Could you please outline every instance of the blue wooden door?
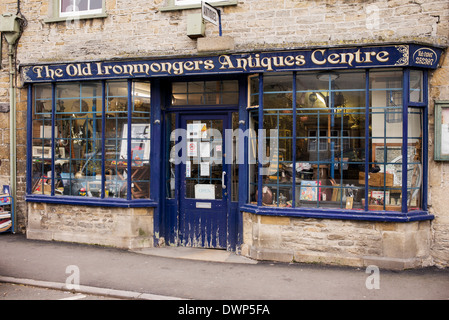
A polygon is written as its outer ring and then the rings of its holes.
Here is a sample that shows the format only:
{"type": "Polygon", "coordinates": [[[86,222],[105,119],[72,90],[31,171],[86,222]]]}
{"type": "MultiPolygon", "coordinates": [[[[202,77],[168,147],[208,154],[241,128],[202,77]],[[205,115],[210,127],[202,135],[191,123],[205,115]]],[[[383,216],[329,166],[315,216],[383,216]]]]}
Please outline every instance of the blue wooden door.
{"type": "Polygon", "coordinates": [[[180,244],[184,246],[212,248],[226,248],[227,242],[228,187],[227,182],[228,166],[225,162],[225,131],[229,125],[227,115],[212,114],[208,115],[181,115],[181,128],[186,130],[186,138],[183,142],[183,149],[186,153],[180,166],[179,219],[179,236],[180,244]]]}

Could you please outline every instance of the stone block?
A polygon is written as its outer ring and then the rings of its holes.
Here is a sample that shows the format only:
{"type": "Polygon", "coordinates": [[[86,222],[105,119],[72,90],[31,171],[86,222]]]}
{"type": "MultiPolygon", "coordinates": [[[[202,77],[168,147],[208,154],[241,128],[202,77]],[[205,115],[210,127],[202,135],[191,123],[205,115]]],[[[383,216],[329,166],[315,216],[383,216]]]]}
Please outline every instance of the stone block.
{"type": "Polygon", "coordinates": [[[210,37],[198,38],[197,43],[197,48],[198,52],[214,52],[231,51],[235,49],[235,45],[234,38],[229,36],[223,36],[219,37],[210,37]]]}

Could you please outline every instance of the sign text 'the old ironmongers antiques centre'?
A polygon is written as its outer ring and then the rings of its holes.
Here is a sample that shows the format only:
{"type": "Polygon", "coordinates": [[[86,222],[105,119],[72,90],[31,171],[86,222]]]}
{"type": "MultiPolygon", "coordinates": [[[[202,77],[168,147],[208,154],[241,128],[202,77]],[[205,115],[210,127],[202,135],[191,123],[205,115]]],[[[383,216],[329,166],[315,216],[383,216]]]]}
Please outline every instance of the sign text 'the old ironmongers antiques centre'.
{"type": "Polygon", "coordinates": [[[133,61],[113,61],[71,63],[52,65],[45,65],[23,66],[22,73],[24,82],[34,82],[80,80],[116,78],[129,78],[207,74],[251,73],[258,72],[285,71],[301,71],[323,69],[335,69],[387,67],[402,66],[429,68],[433,69],[437,67],[442,50],[437,48],[431,48],[413,44],[375,47],[337,48],[256,53],[223,55],[207,57],[195,57],[145,60],[133,61]]]}

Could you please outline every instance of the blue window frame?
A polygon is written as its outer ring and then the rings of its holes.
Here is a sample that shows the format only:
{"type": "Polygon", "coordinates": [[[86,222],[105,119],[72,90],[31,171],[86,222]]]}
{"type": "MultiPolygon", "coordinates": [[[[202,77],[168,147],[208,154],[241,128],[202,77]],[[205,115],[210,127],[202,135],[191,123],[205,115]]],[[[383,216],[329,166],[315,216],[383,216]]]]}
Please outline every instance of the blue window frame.
{"type": "Polygon", "coordinates": [[[378,220],[391,220],[404,221],[434,218],[427,211],[427,89],[427,72],[413,69],[372,69],[337,71],[273,73],[263,73],[249,77],[248,115],[249,119],[248,172],[249,185],[248,204],[241,209],[264,214],[378,220]]]}
{"type": "Polygon", "coordinates": [[[151,205],[150,189],[151,111],[151,85],[149,81],[125,80],[121,81],[95,81],[39,84],[30,86],[28,104],[28,145],[27,200],[102,205],[132,206],[151,205]]]}

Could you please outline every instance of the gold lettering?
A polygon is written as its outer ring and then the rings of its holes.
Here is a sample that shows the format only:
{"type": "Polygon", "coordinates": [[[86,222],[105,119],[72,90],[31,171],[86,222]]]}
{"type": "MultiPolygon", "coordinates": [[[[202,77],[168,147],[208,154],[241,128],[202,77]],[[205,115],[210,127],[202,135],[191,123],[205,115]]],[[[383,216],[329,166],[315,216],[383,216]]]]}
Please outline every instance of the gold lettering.
{"type": "Polygon", "coordinates": [[[241,68],[245,70],[246,72],[248,63],[247,59],[242,58],[238,58],[236,59],[237,63],[237,68],[241,68]]]}
{"type": "Polygon", "coordinates": [[[97,67],[97,75],[103,75],[102,68],[102,63],[98,62],[96,63],[97,67]]]}
{"type": "Polygon", "coordinates": [[[295,57],[297,67],[298,66],[302,66],[306,64],[306,63],[304,55],[299,55],[295,57]]]}
{"type": "Polygon", "coordinates": [[[123,72],[123,68],[119,65],[114,65],[112,68],[113,73],[118,74],[122,74],[123,72]]]}
{"type": "Polygon", "coordinates": [[[321,52],[322,57],[323,56],[326,50],[322,49],[323,50],[315,50],[312,54],[311,58],[313,63],[319,65],[324,65],[326,62],[325,58],[324,60],[319,60],[316,58],[316,54],[317,52],[321,52]]]}
{"type": "Polygon", "coordinates": [[[207,70],[211,70],[215,67],[213,61],[214,60],[206,60],[205,62],[204,60],[205,69],[207,70]]]}
{"type": "Polygon", "coordinates": [[[150,66],[147,64],[136,64],[132,67],[134,67],[134,73],[144,73],[148,75],[149,73],[150,66]]]}
{"type": "Polygon", "coordinates": [[[169,72],[167,73],[171,74],[172,66],[172,64],[167,62],[162,62],[164,63],[161,63],[162,68],[162,72],[169,72]]]}
{"type": "Polygon", "coordinates": [[[173,65],[174,74],[175,74],[179,75],[184,73],[183,64],[182,62],[174,62],[173,65]]]}
{"type": "Polygon", "coordinates": [[[42,78],[42,73],[43,67],[41,66],[34,66],[36,67],[32,67],[34,68],[32,69],[34,73],[37,73],[37,78],[42,78]]]}
{"type": "Polygon", "coordinates": [[[271,58],[269,57],[265,57],[261,59],[261,66],[265,68],[266,68],[267,71],[273,71],[272,67],[271,58]]]}
{"type": "Polygon", "coordinates": [[[151,71],[156,73],[160,72],[162,68],[160,64],[158,63],[152,63],[150,67],[150,69],[151,71]]]}
{"type": "Polygon", "coordinates": [[[389,53],[386,51],[382,51],[377,54],[376,59],[380,62],[388,62],[389,60],[389,53]]]}
{"type": "Polygon", "coordinates": [[[195,68],[193,69],[197,71],[201,69],[200,68],[199,65],[204,63],[202,62],[204,61],[199,60],[195,60],[197,61],[194,61],[195,68]]]}
{"type": "Polygon", "coordinates": [[[66,70],[67,75],[70,75],[68,76],[73,77],[77,75],[77,70],[78,70],[76,66],[72,64],[68,64],[70,65],[67,65],[66,70]]]}
{"type": "Polygon", "coordinates": [[[190,71],[194,70],[194,63],[191,61],[186,61],[184,64],[184,69],[188,71],[190,71]]]}
{"type": "Polygon", "coordinates": [[[294,64],[294,57],[292,56],[286,56],[284,60],[285,65],[289,66],[293,66],[294,64]]]}
{"type": "Polygon", "coordinates": [[[227,69],[225,68],[231,69],[235,69],[234,65],[233,65],[231,60],[229,56],[227,55],[221,55],[219,58],[219,62],[221,65],[220,69],[227,69]]]}
{"type": "Polygon", "coordinates": [[[339,63],[343,64],[347,64],[351,66],[353,66],[352,61],[353,63],[354,58],[354,54],[352,53],[342,53],[341,56],[341,62],[339,63]],[[349,57],[349,61],[346,61],[346,57],[349,57]]]}
{"type": "Polygon", "coordinates": [[[63,77],[63,70],[59,68],[58,68],[54,70],[55,72],[55,76],[58,77],[63,77]]]}
{"type": "Polygon", "coordinates": [[[282,57],[276,56],[278,57],[272,57],[273,63],[274,66],[277,67],[281,67],[285,66],[283,57],[281,56],[282,57]]]}
{"type": "Polygon", "coordinates": [[[339,64],[340,62],[340,58],[339,54],[335,53],[333,53],[328,56],[328,62],[332,64],[339,64]]]}

